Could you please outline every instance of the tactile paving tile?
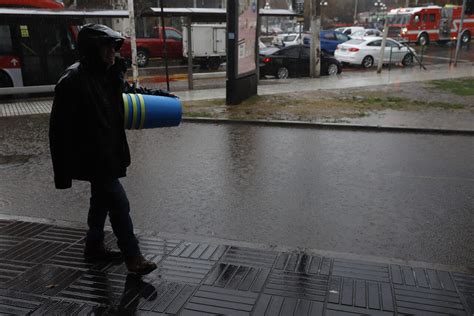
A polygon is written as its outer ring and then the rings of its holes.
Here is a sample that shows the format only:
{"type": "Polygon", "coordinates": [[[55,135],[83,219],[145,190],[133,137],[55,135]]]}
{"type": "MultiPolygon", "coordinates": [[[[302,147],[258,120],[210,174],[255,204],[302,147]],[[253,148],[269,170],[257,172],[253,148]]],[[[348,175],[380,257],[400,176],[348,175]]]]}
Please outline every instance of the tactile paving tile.
{"type": "Polygon", "coordinates": [[[354,278],[366,279],[367,280],[386,282],[390,282],[389,268],[387,264],[369,263],[350,260],[334,259],[332,271],[332,275],[354,278]]]}
{"type": "Polygon", "coordinates": [[[8,225],[12,224],[13,221],[8,220],[0,219],[0,235],[2,235],[2,229],[8,225]]]}
{"type": "Polygon", "coordinates": [[[118,305],[126,287],[125,285],[126,281],[126,276],[109,274],[98,271],[87,271],[81,275],[78,279],[59,292],[59,293],[55,296],[64,300],[69,300],[94,305],[98,304],[113,305],[118,305]]]}
{"type": "MultiPolygon", "coordinates": [[[[113,261],[108,263],[102,264],[98,263],[91,269],[109,273],[126,275],[129,273],[127,268],[123,260],[119,261],[113,261]]],[[[146,260],[152,261],[153,262],[157,264],[162,260],[163,256],[161,255],[157,255],[145,254],[144,256],[146,260]]]]}
{"type": "Polygon", "coordinates": [[[172,256],[176,256],[180,257],[198,259],[218,261],[228,248],[226,246],[218,245],[212,245],[200,243],[184,242],[178,246],[170,255],[172,256]]]}
{"type": "MultiPolygon", "coordinates": [[[[179,311],[196,289],[196,286],[192,286],[187,284],[182,284],[173,282],[159,281],[151,284],[152,287],[147,292],[142,294],[143,299],[138,303],[138,310],[143,314],[148,313],[146,312],[153,313],[178,314],[179,311]]],[[[137,309],[137,308],[131,308],[128,306],[129,311],[137,309]]]]}
{"type": "Polygon", "coordinates": [[[318,316],[323,314],[324,303],[306,300],[284,297],[267,295],[263,294],[259,299],[254,310],[253,315],[276,316],[318,316]]]}
{"type": "Polygon", "coordinates": [[[349,307],[356,307],[353,310],[365,313],[371,313],[368,309],[388,312],[389,314],[393,314],[394,310],[393,295],[390,283],[379,282],[373,281],[347,278],[332,276],[329,281],[328,308],[335,310],[348,311],[352,309],[349,307]]]}
{"type": "Polygon", "coordinates": [[[52,100],[40,100],[38,101],[33,101],[6,103],[0,104],[0,117],[13,116],[23,115],[38,114],[50,113],[52,105],[52,100]]]}
{"type": "Polygon", "coordinates": [[[227,264],[219,264],[210,274],[203,284],[212,286],[246,291],[261,292],[271,270],[267,268],[260,268],[243,266],[239,266],[227,264]]]}
{"type": "Polygon", "coordinates": [[[6,285],[8,289],[28,293],[48,296],[52,296],[68,286],[78,278],[81,276],[82,272],[77,270],[68,269],[46,265],[38,265],[29,270],[25,273],[7,283],[6,285]]]}
{"type": "Polygon", "coordinates": [[[16,260],[21,261],[38,263],[42,263],[61,251],[66,248],[68,244],[38,240],[29,239],[13,247],[1,254],[2,258],[10,260],[16,260]]]}
{"type": "Polygon", "coordinates": [[[426,288],[437,289],[441,290],[442,289],[449,291],[456,291],[455,285],[449,272],[443,271],[439,271],[430,269],[418,268],[414,268],[407,266],[391,265],[390,267],[392,283],[397,284],[412,286],[416,286],[426,288]]]}
{"type": "Polygon", "coordinates": [[[278,254],[277,252],[260,250],[248,248],[237,247],[231,246],[222,258],[222,262],[237,265],[241,265],[261,267],[266,267],[271,268],[273,265],[278,254]]]}
{"type": "Polygon", "coordinates": [[[274,270],[270,275],[263,292],[266,294],[316,301],[324,301],[325,299],[328,287],[328,276],[314,275],[304,273],[286,272],[287,271],[274,270]]]}
{"type": "Polygon", "coordinates": [[[474,315],[474,276],[460,273],[453,273],[455,282],[460,293],[463,295],[467,305],[469,307],[471,315],[474,315]]]}
{"type": "Polygon", "coordinates": [[[109,263],[91,263],[86,261],[83,254],[84,250],[84,246],[80,244],[74,244],[69,246],[50,258],[44,263],[52,265],[75,269],[84,270],[94,269],[99,271],[105,268],[109,263]]]}
{"type": "Polygon", "coordinates": [[[10,224],[3,227],[0,232],[0,235],[12,236],[29,238],[33,237],[50,228],[51,228],[51,225],[44,224],[38,223],[23,222],[19,221],[15,221],[10,223],[10,224]]]}
{"type": "Polygon", "coordinates": [[[142,253],[146,254],[159,255],[163,255],[168,254],[176,248],[181,242],[180,240],[166,240],[158,238],[144,237],[138,237],[140,249],[141,249],[142,253]]]}
{"type": "Polygon", "coordinates": [[[0,315],[29,315],[30,312],[34,310],[39,306],[40,306],[45,299],[38,296],[20,292],[8,290],[0,290],[0,315]]]}
{"type": "Polygon", "coordinates": [[[185,305],[183,310],[179,315],[205,315],[209,314],[214,315],[249,315],[258,298],[258,294],[253,293],[220,288],[205,286],[201,286],[198,290],[185,305]]]}
{"type": "Polygon", "coordinates": [[[281,253],[279,256],[275,265],[275,269],[294,272],[302,272],[312,274],[320,274],[329,275],[331,266],[331,260],[332,259],[318,256],[312,256],[305,253],[281,253]]]}
{"type": "Polygon", "coordinates": [[[17,277],[31,268],[36,265],[33,263],[19,262],[15,261],[11,261],[0,259],[0,288],[4,288],[7,283],[11,280],[17,277]]]}
{"type": "Polygon", "coordinates": [[[49,300],[41,305],[29,315],[33,316],[52,315],[66,315],[70,316],[81,315],[101,315],[109,307],[102,307],[92,306],[82,303],[71,302],[63,301],[49,300]]]}
{"type": "Polygon", "coordinates": [[[462,302],[457,293],[449,291],[428,289],[417,287],[401,285],[394,285],[394,289],[397,308],[397,312],[410,315],[425,314],[456,315],[466,315],[462,302]]]}
{"type": "Polygon", "coordinates": [[[69,243],[74,243],[79,241],[85,237],[86,233],[86,229],[79,229],[63,227],[56,227],[54,226],[49,229],[41,233],[33,238],[38,239],[50,241],[69,243]]]}
{"type": "Polygon", "coordinates": [[[166,280],[186,283],[195,284],[199,284],[214,266],[215,262],[203,260],[175,257],[170,256],[159,263],[157,270],[153,271],[150,275],[166,280]]]}
{"type": "Polygon", "coordinates": [[[22,242],[26,240],[25,238],[9,236],[1,236],[0,234],[0,257],[2,253],[2,252],[6,251],[22,242]]]}

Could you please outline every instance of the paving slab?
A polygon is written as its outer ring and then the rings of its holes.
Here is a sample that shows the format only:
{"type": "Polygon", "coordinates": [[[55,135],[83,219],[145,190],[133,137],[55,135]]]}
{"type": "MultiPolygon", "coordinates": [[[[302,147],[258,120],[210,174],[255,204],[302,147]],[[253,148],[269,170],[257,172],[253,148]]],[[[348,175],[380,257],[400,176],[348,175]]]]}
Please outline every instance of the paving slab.
{"type": "MultiPolygon", "coordinates": [[[[270,250],[251,245],[239,246],[234,243],[216,243],[142,235],[138,235],[144,256],[157,263],[159,269],[143,277],[128,273],[122,261],[89,263],[82,259],[85,231],[84,227],[13,219],[0,219],[0,314],[21,315],[395,315],[474,315],[474,275],[444,269],[397,264],[392,262],[361,260],[320,255],[299,250],[270,250]]],[[[114,236],[107,231],[105,243],[114,246],[114,236]]]]}

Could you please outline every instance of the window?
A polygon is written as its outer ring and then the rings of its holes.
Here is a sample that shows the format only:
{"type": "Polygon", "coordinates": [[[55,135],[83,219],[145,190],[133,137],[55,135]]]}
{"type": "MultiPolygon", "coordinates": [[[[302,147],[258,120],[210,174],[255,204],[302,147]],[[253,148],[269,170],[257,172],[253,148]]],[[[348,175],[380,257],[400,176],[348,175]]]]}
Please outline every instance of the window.
{"type": "Polygon", "coordinates": [[[424,14],[423,17],[423,22],[427,22],[428,20],[428,14],[424,14]]]}
{"type": "Polygon", "coordinates": [[[7,25],[0,25],[0,55],[12,53],[13,49],[12,48],[12,43],[10,31],[10,27],[7,25]]]}
{"type": "Polygon", "coordinates": [[[435,22],[436,20],[436,14],[430,14],[430,22],[435,22]]]}
{"type": "Polygon", "coordinates": [[[348,36],[345,35],[340,33],[336,33],[335,36],[336,34],[336,39],[339,41],[344,41],[344,42],[349,40],[348,36]]]}
{"type": "Polygon", "coordinates": [[[383,41],[380,40],[377,40],[373,41],[367,44],[367,46],[374,47],[379,47],[381,46],[381,42],[383,41]]]}
{"type": "Polygon", "coordinates": [[[284,57],[295,58],[299,58],[299,47],[293,47],[286,49],[282,51],[281,50],[281,55],[286,56],[284,57]]]}
{"type": "Polygon", "coordinates": [[[291,35],[289,36],[285,36],[283,39],[284,42],[292,42],[296,40],[297,36],[295,35],[291,35]]]}
{"type": "Polygon", "coordinates": [[[398,44],[392,41],[388,40],[387,39],[386,46],[389,47],[398,47],[398,44]]]}
{"type": "Polygon", "coordinates": [[[322,37],[323,39],[328,40],[336,40],[336,36],[333,34],[335,33],[329,32],[325,33],[324,33],[322,37]]]}
{"type": "Polygon", "coordinates": [[[166,29],[166,37],[167,39],[171,39],[182,40],[182,35],[177,32],[173,30],[166,29]]]}

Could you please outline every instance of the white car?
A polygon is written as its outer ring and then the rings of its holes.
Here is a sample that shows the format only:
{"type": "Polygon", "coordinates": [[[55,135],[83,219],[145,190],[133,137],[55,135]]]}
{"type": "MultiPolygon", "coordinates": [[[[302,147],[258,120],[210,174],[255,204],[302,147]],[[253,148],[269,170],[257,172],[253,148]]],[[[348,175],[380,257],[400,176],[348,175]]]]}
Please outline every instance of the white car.
{"type": "Polygon", "coordinates": [[[373,37],[379,37],[383,36],[383,33],[380,31],[376,29],[365,29],[357,31],[356,31],[351,34],[350,37],[352,38],[356,38],[373,37]]]}
{"type": "Polygon", "coordinates": [[[287,46],[298,45],[302,43],[300,34],[296,33],[284,33],[286,34],[281,34],[276,37],[273,41],[273,44],[279,46],[287,46]]]}
{"type": "MultiPolygon", "coordinates": [[[[343,63],[361,65],[365,68],[369,68],[377,64],[380,57],[382,38],[380,37],[367,37],[362,39],[352,39],[337,46],[334,56],[338,60],[343,63]]],[[[405,66],[412,65],[415,53],[413,49],[403,45],[392,39],[387,39],[383,61],[384,64],[394,63],[401,63],[405,66]]]]}
{"type": "Polygon", "coordinates": [[[335,29],[335,31],[341,32],[345,34],[346,35],[350,35],[355,32],[358,31],[364,30],[364,27],[356,26],[352,26],[350,27],[340,27],[335,29]]]}

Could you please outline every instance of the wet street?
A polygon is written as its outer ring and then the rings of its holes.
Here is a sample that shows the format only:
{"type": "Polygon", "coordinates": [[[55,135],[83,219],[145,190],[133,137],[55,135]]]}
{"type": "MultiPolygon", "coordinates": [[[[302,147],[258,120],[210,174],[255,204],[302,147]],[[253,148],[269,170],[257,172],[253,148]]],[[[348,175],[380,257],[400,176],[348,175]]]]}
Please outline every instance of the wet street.
{"type": "MultiPolygon", "coordinates": [[[[133,162],[123,183],[128,193],[136,228],[197,236],[208,236],[259,243],[313,248],[324,250],[464,266],[472,265],[474,258],[474,235],[472,227],[474,220],[474,138],[467,136],[452,136],[344,131],[239,125],[183,123],[179,128],[136,131],[128,132],[133,162]]],[[[71,190],[59,191],[54,189],[47,137],[47,115],[0,118],[0,214],[85,222],[88,205],[88,185],[76,182],[71,190]]]]}

